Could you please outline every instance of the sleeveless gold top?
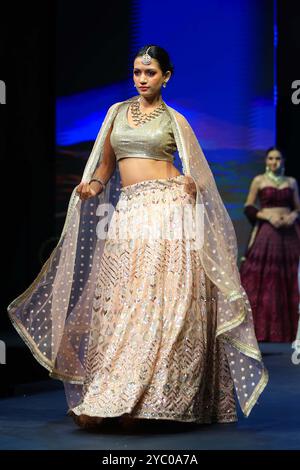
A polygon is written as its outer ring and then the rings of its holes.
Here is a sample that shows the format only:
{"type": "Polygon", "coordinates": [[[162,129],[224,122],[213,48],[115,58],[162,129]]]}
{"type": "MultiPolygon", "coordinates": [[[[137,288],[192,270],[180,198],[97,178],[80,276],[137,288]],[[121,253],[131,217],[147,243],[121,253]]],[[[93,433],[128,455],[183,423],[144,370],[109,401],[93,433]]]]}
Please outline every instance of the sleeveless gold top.
{"type": "Polygon", "coordinates": [[[133,157],[146,158],[173,162],[174,157],[173,153],[177,150],[176,144],[171,125],[171,118],[166,110],[151,120],[135,128],[131,127],[128,122],[127,113],[130,103],[121,107],[115,118],[112,131],[110,137],[110,141],[118,162],[121,158],[133,157]]]}

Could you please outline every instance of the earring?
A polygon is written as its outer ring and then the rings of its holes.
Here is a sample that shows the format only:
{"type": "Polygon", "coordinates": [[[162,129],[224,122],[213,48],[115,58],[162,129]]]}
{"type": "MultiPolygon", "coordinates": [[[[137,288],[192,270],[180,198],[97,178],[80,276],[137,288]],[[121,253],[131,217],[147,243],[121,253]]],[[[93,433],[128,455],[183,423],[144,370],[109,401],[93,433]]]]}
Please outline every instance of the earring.
{"type": "Polygon", "coordinates": [[[166,88],[166,86],[167,82],[164,82],[163,85],[164,88],[166,88]]]}
{"type": "Polygon", "coordinates": [[[285,168],[283,165],[280,170],[281,177],[282,176],[284,176],[285,172],[285,168]]]}
{"type": "Polygon", "coordinates": [[[136,87],[136,84],[133,84],[134,87],[136,87]]]}

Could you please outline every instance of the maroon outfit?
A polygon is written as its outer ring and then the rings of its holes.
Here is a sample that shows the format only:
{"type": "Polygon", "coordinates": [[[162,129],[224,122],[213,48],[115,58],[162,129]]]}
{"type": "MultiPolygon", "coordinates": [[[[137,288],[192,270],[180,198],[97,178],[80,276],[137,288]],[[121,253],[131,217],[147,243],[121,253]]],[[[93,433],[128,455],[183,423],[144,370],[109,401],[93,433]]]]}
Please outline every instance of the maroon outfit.
{"type": "MultiPolygon", "coordinates": [[[[299,303],[298,270],[300,251],[300,224],[298,219],[292,226],[276,228],[267,221],[256,219],[258,229],[254,241],[246,253],[246,258],[240,268],[241,282],[247,293],[252,308],[256,334],[258,341],[281,342],[291,342],[295,340],[299,317],[298,307],[299,303]]],[[[280,189],[269,186],[260,190],[258,194],[261,208],[280,207],[288,207],[292,210],[294,209],[293,198],[293,189],[289,187],[280,189]]],[[[245,207],[245,213],[253,224],[257,210],[254,206],[245,207]]]]}

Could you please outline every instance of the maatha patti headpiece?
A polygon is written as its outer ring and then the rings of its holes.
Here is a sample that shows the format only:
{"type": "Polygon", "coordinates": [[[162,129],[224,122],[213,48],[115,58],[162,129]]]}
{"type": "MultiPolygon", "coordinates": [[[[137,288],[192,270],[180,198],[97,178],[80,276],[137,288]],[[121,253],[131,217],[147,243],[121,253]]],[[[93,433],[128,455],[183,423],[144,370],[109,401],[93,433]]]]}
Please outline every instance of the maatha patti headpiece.
{"type": "Polygon", "coordinates": [[[150,64],[152,59],[150,55],[148,53],[149,50],[151,46],[150,46],[145,53],[146,54],[143,54],[142,58],[142,62],[144,65],[148,65],[150,64]]]}

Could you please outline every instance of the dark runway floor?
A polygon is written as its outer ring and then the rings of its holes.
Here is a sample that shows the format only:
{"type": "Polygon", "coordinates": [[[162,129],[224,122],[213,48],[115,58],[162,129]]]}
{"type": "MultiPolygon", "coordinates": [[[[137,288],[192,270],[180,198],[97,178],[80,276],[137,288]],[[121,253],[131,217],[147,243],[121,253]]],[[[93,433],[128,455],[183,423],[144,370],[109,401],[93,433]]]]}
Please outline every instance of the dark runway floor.
{"type": "Polygon", "coordinates": [[[27,392],[25,387],[21,395],[0,400],[0,417],[1,421],[0,440],[0,449],[13,450],[62,450],[104,450],[128,450],[149,449],[160,450],[241,449],[249,450],[300,449],[300,365],[293,364],[292,359],[293,348],[288,344],[261,344],[261,350],[270,375],[269,382],[257,404],[248,418],[244,418],[239,410],[239,423],[206,425],[192,425],[170,421],[155,421],[141,420],[137,430],[128,432],[120,429],[117,423],[112,421],[100,432],[94,433],[78,428],[66,414],[67,408],[63,388],[57,388],[61,382],[49,381],[55,384],[46,391],[33,391],[37,384],[27,392]]]}

